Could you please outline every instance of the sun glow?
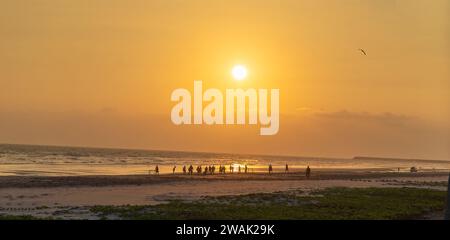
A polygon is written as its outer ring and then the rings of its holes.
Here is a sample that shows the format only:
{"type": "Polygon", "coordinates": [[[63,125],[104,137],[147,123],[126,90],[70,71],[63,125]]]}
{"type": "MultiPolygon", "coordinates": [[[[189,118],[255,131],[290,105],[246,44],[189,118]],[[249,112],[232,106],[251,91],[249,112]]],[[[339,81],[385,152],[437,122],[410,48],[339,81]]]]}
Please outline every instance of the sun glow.
{"type": "Polygon", "coordinates": [[[245,66],[239,65],[237,65],[233,67],[231,72],[233,77],[235,80],[240,81],[244,80],[247,76],[247,70],[245,66]]]}

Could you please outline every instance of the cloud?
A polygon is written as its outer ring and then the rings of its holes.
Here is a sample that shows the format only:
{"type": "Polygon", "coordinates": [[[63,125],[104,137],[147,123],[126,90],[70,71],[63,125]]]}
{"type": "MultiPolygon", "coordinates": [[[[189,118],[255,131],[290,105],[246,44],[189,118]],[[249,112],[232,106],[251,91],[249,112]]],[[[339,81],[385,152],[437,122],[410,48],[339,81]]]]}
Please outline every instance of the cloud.
{"type": "Polygon", "coordinates": [[[314,115],[321,118],[341,120],[349,121],[372,122],[376,122],[384,124],[394,125],[403,124],[410,122],[417,121],[417,117],[400,114],[393,113],[389,112],[381,113],[357,112],[353,112],[345,110],[340,111],[332,112],[316,112],[314,115]]]}
{"type": "Polygon", "coordinates": [[[296,110],[296,112],[308,112],[312,110],[311,108],[307,107],[298,107],[294,110],[296,110]]]}

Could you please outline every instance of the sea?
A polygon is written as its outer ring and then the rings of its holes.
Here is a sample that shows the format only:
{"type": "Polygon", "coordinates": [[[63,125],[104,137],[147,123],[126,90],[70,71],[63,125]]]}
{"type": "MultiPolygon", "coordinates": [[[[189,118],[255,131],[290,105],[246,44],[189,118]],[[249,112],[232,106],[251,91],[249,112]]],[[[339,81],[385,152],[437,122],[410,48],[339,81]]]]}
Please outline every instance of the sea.
{"type": "Polygon", "coordinates": [[[235,169],[247,165],[250,172],[261,172],[266,171],[269,164],[273,166],[275,172],[284,170],[286,163],[291,171],[303,171],[308,165],[313,169],[335,169],[339,170],[352,169],[359,169],[367,171],[410,171],[411,167],[415,167],[420,171],[450,171],[450,161],[438,160],[399,159],[361,157],[349,158],[332,158],[289,156],[277,156],[242,154],[174,151],[100,148],[51,146],[0,144],[0,176],[66,176],[89,175],[120,175],[143,174],[152,174],[157,165],[161,174],[172,174],[175,166],[175,173],[180,173],[183,166],[193,165],[195,169],[198,165],[205,166],[220,165],[231,166],[235,169]]]}

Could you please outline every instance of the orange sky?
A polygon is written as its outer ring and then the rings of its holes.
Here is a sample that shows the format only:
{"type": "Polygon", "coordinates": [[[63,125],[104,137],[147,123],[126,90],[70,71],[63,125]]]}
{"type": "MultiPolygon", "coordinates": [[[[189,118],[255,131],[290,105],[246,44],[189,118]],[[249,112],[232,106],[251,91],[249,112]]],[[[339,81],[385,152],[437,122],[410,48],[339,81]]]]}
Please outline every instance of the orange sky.
{"type": "Polygon", "coordinates": [[[0,142],[184,150],[350,157],[354,155],[364,155],[450,159],[450,2],[446,0],[313,1],[285,0],[219,1],[203,0],[177,1],[45,0],[32,2],[21,0],[0,1],[0,124],[0,142]],[[193,80],[203,80],[204,88],[280,88],[280,132],[274,136],[260,136],[256,126],[174,126],[170,121],[171,102],[170,95],[175,88],[193,88],[193,80]],[[234,64],[245,64],[250,74],[244,82],[232,81],[230,71],[234,64]],[[364,57],[357,48],[364,48],[368,55],[364,57]]]}

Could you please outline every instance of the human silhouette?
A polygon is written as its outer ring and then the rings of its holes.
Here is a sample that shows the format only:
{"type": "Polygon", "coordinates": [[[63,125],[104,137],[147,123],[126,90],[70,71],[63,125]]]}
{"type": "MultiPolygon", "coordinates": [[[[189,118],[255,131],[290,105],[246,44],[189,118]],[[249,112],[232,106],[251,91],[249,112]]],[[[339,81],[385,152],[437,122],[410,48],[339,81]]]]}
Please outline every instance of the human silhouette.
{"type": "Polygon", "coordinates": [[[175,165],[172,170],[173,170],[173,174],[174,174],[176,169],[176,165],[175,165]]]}
{"type": "Polygon", "coordinates": [[[159,168],[157,164],[155,168],[155,172],[158,176],[159,174],[159,168]]]}
{"type": "Polygon", "coordinates": [[[286,174],[289,170],[289,167],[287,163],[285,166],[285,172],[286,174]]]}
{"type": "Polygon", "coordinates": [[[184,164],[183,169],[183,174],[186,174],[186,166],[184,164]]]}
{"type": "Polygon", "coordinates": [[[269,174],[271,174],[273,170],[272,166],[273,165],[269,164],[269,169],[268,167],[269,174]]]}
{"type": "Polygon", "coordinates": [[[309,166],[307,166],[306,171],[306,178],[309,179],[311,172],[311,170],[309,166]]]}

